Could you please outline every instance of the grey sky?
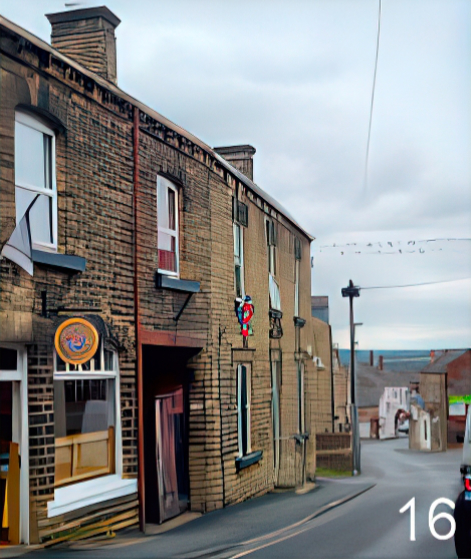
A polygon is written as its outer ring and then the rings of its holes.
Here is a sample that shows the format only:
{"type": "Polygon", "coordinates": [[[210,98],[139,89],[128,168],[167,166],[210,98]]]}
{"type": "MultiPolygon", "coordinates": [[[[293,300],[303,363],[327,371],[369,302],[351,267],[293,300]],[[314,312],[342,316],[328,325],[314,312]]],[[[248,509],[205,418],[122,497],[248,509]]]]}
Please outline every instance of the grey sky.
{"type": "MultiPolygon", "coordinates": [[[[363,174],[376,41],[378,0],[236,1],[171,0],[149,1],[104,0],[84,3],[79,7],[105,4],[123,21],[117,30],[119,86],[213,146],[248,143],[255,145],[255,182],[279,200],[314,237],[313,294],[329,295],[334,339],[344,348],[348,346],[348,303],[339,294],[350,278],[360,286],[397,285],[471,277],[471,242],[441,243],[442,251],[407,254],[342,254],[339,249],[318,251],[322,245],[448,238],[471,238],[471,2],[464,0],[383,0],[381,37],[371,144],[368,190],[363,192],[363,174]]],[[[471,347],[471,279],[413,288],[363,291],[355,303],[357,321],[364,323],[357,337],[362,349],[471,347]]],[[[0,13],[49,42],[50,26],[43,14],[64,10],[64,3],[54,0],[3,2],[0,13]]]]}

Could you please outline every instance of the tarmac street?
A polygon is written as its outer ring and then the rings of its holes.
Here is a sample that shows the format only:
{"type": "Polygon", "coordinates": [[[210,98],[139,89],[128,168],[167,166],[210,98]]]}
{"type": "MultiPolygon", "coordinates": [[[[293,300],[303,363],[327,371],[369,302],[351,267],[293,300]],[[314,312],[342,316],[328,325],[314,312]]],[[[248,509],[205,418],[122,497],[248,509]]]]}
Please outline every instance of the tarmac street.
{"type": "MultiPolygon", "coordinates": [[[[387,441],[367,441],[362,444],[363,475],[358,478],[338,483],[351,485],[360,479],[364,482],[371,480],[376,482],[376,486],[362,495],[308,523],[296,535],[265,548],[260,548],[249,555],[251,559],[269,558],[342,558],[347,557],[370,558],[408,558],[421,557],[446,559],[456,557],[453,538],[446,540],[439,540],[432,536],[429,527],[429,510],[434,500],[445,497],[454,502],[458,494],[462,489],[459,468],[461,460],[461,449],[451,450],[445,453],[421,453],[407,450],[407,438],[387,441]],[[415,496],[415,541],[410,541],[411,519],[410,507],[403,514],[398,512],[415,496]]],[[[443,535],[450,531],[450,523],[445,519],[438,519],[434,526],[437,533],[443,535]]],[[[454,513],[447,505],[438,505],[433,515],[443,512],[454,513]]]]}
{"type": "MultiPolygon", "coordinates": [[[[119,533],[114,539],[100,542],[64,545],[28,553],[28,559],[65,558],[70,557],[76,559],[107,558],[122,559],[159,558],[192,559],[207,557],[224,559],[246,557],[251,559],[272,558],[339,558],[350,557],[383,559],[421,557],[447,559],[456,557],[453,539],[439,540],[432,535],[429,528],[429,508],[436,499],[447,498],[454,502],[461,489],[460,471],[461,449],[450,450],[445,453],[421,453],[408,450],[408,441],[406,437],[394,440],[362,442],[362,474],[356,477],[336,479],[319,479],[316,489],[301,495],[291,492],[277,492],[205,515],[165,533],[144,536],[136,530],[119,533]],[[403,514],[398,512],[415,496],[415,541],[410,541],[412,509],[408,508],[403,514]]],[[[444,518],[435,521],[434,528],[439,536],[450,532],[450,523],[444,518]]],[[[433,515],[443,512],[453,513],[446,504],[438,505],[433,515]]]]}

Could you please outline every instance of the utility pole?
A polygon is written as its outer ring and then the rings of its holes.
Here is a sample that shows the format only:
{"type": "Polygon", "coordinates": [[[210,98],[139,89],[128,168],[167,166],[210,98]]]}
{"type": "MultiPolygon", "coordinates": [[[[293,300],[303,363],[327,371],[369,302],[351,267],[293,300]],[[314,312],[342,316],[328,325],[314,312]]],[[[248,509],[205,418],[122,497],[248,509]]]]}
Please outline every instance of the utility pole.
{"type": "Polygon", "coordinates": [[[351,416],[352,438],[353,466],[353,475],[357,475],[360,471],[361,461],[360,448],[359,425],[355,397],[355,356],[354,352],[355,346],[355,328],[353,306],[353,297],[360,297],[360,288],[354,285],[350,279],[348,287],[341,289],[342,297],[349,297],[350,317],[350,368],[351,380],[350,384],[351,398],[351,416]]]}

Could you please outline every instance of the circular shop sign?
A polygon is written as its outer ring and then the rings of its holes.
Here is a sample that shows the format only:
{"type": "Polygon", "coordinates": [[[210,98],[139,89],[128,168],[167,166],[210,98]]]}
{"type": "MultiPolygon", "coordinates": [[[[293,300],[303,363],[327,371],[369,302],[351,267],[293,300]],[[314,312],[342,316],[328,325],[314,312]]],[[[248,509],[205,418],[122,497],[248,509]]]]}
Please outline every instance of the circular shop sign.
{"type": "Polygon", "coordinates": [[[68,363],[77,365],[82,364],[91,359],[95,354],[97,350],[99,342],[99,336],[95,327],[87,320],[80,318],[73,318],[67,320],[60,325],[55,334],[55,348],[62,360],[68,363]]]}

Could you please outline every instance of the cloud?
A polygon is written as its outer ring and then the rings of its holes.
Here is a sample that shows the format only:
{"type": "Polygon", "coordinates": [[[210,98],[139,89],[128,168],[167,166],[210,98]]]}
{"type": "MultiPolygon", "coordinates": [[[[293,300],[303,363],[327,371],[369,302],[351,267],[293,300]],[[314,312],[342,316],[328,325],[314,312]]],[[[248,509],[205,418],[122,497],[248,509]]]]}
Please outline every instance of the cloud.
{"type": "MultiPolygon", "coordinates": [[[[366,0],[336,0],[331,2],[243,0],[236,4],[212,0],[108,1],[107,5],[123,20],[117,31],[119,84],[122,88],[213,146],[246,143],[256,146],[255,181],[278,200],[320,242],[314,246],[313,293],[330,295],[334,331],[345,340],[345,302],[338,294],[349,278],[363,282],[416,281],[469,273],[471,250],[400,257],[377,256],[343,257],[318,253],[318,244],[363,240],[400,240],[471,235],[471,161],[471,98],[471,5],[467,0],[407,1],[383,2],[382,26],[366,194],[363,181],[377,29],[377,4],[366,0]]],[[[471,334],[469,320],[471,302],[463,286],[412,292],[384,292],[362,296],[358,308],[363,313],[362,346],[429,347],[462,344],[471,334]]],[[[2,5],[2,14],[49,41],[50,28],[43,14],[63,10],[60,0],[23,0],[2,5]]]]}

